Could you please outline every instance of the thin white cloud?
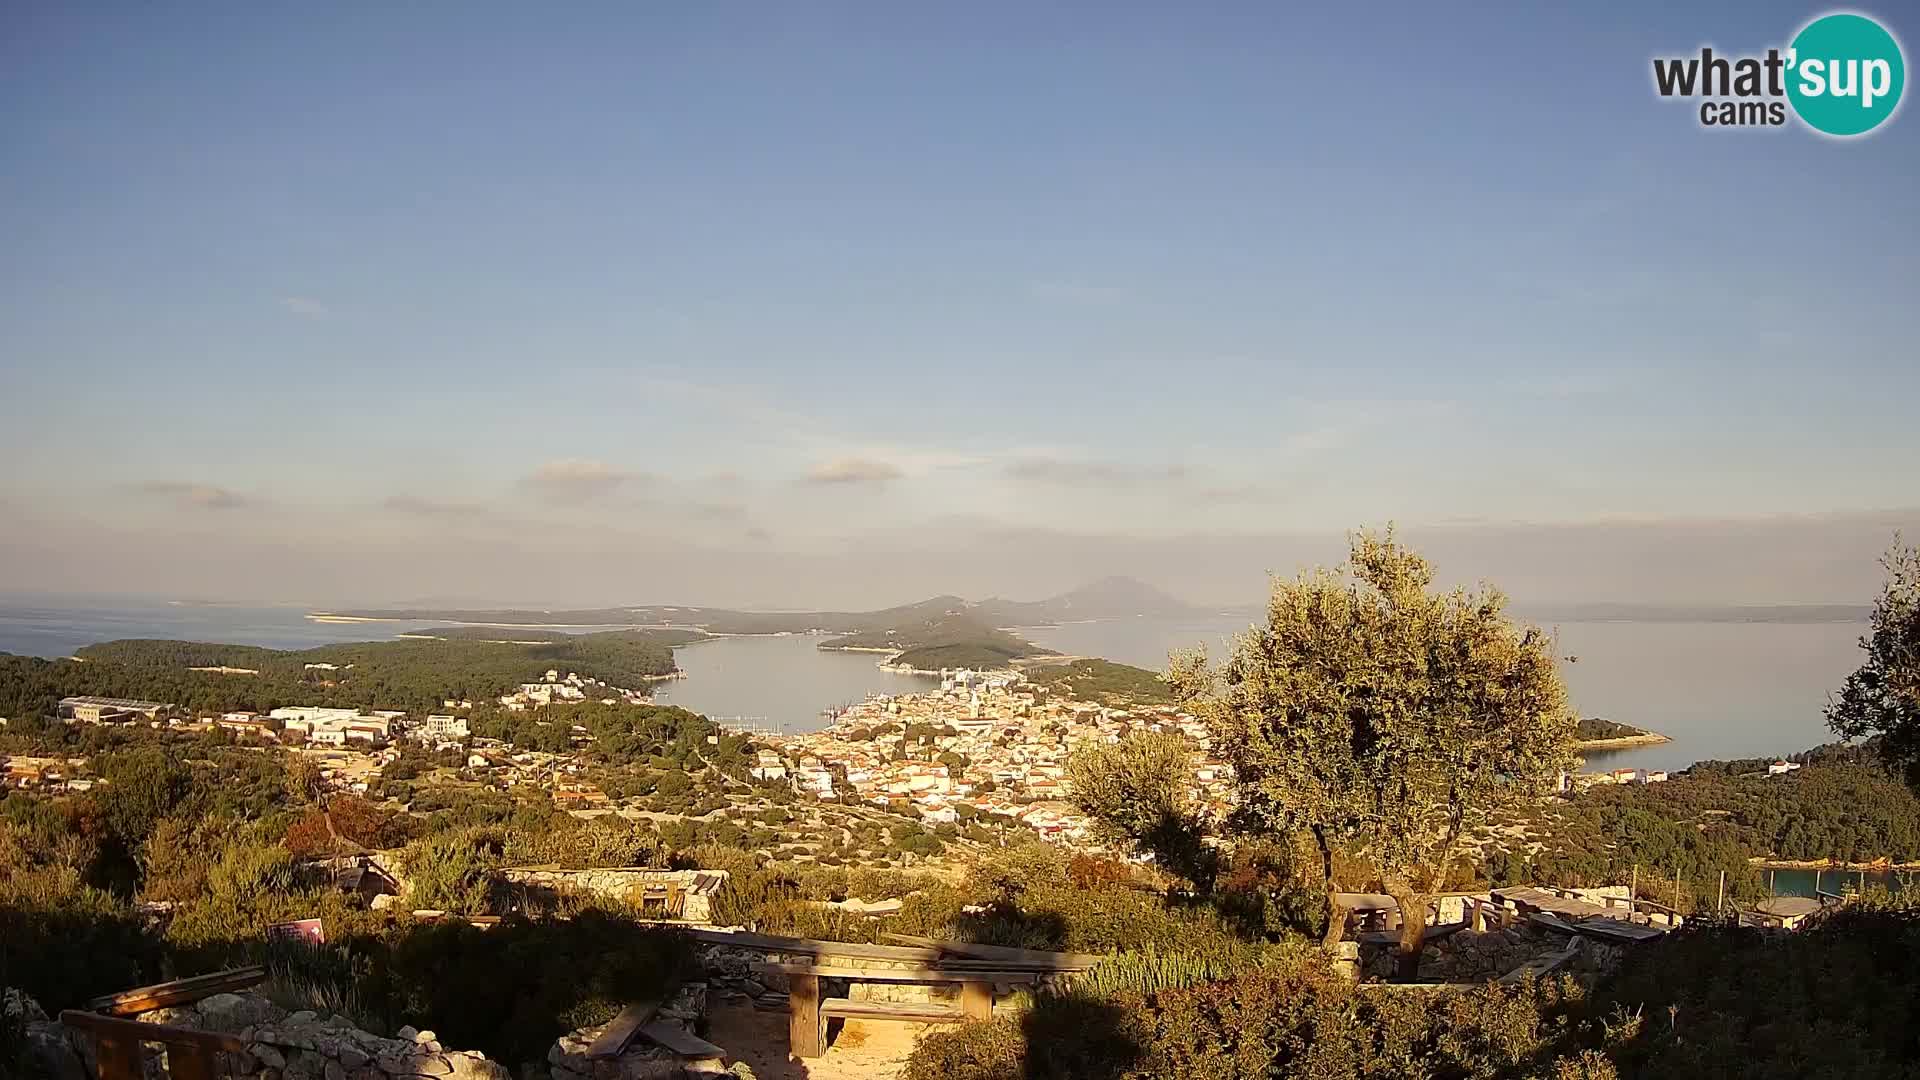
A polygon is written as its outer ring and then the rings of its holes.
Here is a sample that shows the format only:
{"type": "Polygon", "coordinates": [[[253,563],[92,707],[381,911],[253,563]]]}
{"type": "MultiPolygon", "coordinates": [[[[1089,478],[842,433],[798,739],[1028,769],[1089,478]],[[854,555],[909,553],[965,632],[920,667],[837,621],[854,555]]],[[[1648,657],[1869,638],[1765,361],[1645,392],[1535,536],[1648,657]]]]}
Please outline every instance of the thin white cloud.
{"type": "Polygon", "coordinates": [[[324,318],[332,314],[331,309],[323,302],[313,297],[293,295],[280,298],[280,306],[288,312],[304,317],[315,319],[324,318]]]}
{"type": "Polygon", "coordinates": [[[1003,471],[1009,478],[1021,481],[1064,485],[1079,488],[1095,488],[1125,490],[1186,486],[1194,477],[1193,469],[1181,464],[1154,466],[1099,460],[1083,460],[1049,457],[1026,457],[1009,462],[1003,471]]]}
{"type": "Polygon", "coordinates": [[[617,468],[601,460],[570,458],[553,460],[542,464],[522,480],[522,485],[546,501],[557,504],[580,504],[603,498],[648,479],[645,474],[617,468]]]}
{"type": "Polygon", "coordinates": [[[258,499],[221,486],[179,481],[155,481],[136,485],[133,489],[139,493],[167,499],[179,508],[194,510],[231,510],[257,505],[258,499]]]}
{"type": "Polygon", "coordinates": [[[869,458],[843,457],[820,463],[808,472],[806,479],[813,484],[881,487],[904,475],[899,467],[889,462],[869,458]]]}

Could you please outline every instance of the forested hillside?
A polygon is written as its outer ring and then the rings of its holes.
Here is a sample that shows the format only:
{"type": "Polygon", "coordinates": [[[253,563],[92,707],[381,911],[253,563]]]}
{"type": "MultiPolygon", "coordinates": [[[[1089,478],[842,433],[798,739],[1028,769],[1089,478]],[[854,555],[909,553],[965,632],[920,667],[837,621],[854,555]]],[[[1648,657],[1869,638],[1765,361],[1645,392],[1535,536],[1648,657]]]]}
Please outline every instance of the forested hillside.
{"type": "Polygon", "coordinates": [[[0,655],[0,715],[25,718],[52,715],[61,696],[88,694],[166,701],[196,710],[269,709],[294,703],[424,710],[437,708],[445,698],[487,699],[554,669],[628,688],[643,687],[648,679],[673,672],[672,642],[649,631],[612,631],[531,644],[475,640],[406,640],[344,644],[292,651],[235,645],[142,639],[109,642],[83,648],[74,661],[0,655]],[[191,669],[222,667],[256,672],[248,675],[191,669]]]}

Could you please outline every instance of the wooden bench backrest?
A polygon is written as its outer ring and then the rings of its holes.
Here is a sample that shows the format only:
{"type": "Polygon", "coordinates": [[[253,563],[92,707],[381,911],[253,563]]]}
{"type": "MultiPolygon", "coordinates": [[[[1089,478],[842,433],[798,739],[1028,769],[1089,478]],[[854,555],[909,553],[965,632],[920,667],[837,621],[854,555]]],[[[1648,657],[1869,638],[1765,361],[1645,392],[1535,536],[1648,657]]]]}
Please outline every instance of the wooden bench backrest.
{"type": "Polygon", "coordinates": [[[214,1080],[219,1074],[215,1054],[246,1052],[246,1042],[232,1035],[148,1024],[76,1010],[66,1010],[59,1015],[62,1024],[88,1035],[95,1043],[98,1080],[144,1080],[143,1042],[159,1042],[166,1046],[170,1074],[174,1080],[214,1080]]]}

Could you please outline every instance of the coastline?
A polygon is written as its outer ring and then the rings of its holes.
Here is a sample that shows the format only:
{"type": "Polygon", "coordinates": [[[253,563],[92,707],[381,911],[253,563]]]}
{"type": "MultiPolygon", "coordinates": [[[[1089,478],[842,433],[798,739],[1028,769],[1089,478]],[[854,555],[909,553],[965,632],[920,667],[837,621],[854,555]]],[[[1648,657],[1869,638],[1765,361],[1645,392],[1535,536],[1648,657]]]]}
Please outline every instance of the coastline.
{"type": "Polygon", "coordinates": [[[1666,744],[1673,740],[1669,737],[1658,733],[1646,732],[1641,734],[1607,739],[1582,741],[1576,743],[1574,749],[1578,751],[1616,749],[1666,744]]]}

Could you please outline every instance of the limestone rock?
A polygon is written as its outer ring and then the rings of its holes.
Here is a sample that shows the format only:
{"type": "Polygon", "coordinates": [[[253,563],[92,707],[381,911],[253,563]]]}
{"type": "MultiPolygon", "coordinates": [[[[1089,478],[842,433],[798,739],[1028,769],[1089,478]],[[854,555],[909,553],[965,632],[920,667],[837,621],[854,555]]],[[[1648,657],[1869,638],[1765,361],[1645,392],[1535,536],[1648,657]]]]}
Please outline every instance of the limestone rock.
{"type": "Polygon", "coordinates": [[[397,1038],[408,1041],[414,1041],[419,1034],[418,1030],[410,1025],[403,1025],[396,1033],[397,1038]]]}
{"type": "Polygon", "coordinates": [[[265,1066],[275,1069],[284,1069],[286,1062],[285,1056],[275,1047],[264,1041],[257,1041],[249,1045],[249,1052],[265,1066]]]}
{"type": "Polygon", "coordinates": [[[451,1053],[445,1056],[453,1069],[449,1076],[454,1080],[512,1080],[510,1072],[504,1066],[486,1059],[481,1055],[470,1053],[451,1053]]]}
{"type": "Polygon", "coordinates": [[[199,1014],[191,1007],[169,1007],[149,1010],[133,1017],[137,1022],[154,1025],[196,1029],[201,1027],[199,1014]]]}
{"type": "Polygon", "coordinates": [[[264,996],[224,993],[210,996],[197,1003],[194,1010],[199,1016],[198,1026],[205,1030],[229,1033],[237,1033],[249,1027],[281,1020],[287,1014],[264,996]]]}
{"type": "Polygon", "coordinates": [[[29,1023],[25,1034],[24,1058],[27,1065],[26,1076],[40,1075],[52,1080],[87,1080],[89,1074],[80,1055],[69,1042],[61,1025],[44,1020],[29,1023]]]}
{"type": "Polygon", "coordinates": [[[23,1026],[39,1022],[46,1022],[49,1018],[37,1001],[23,991],[8,987],[0,998],[0,1015],[23,1026]]]}

